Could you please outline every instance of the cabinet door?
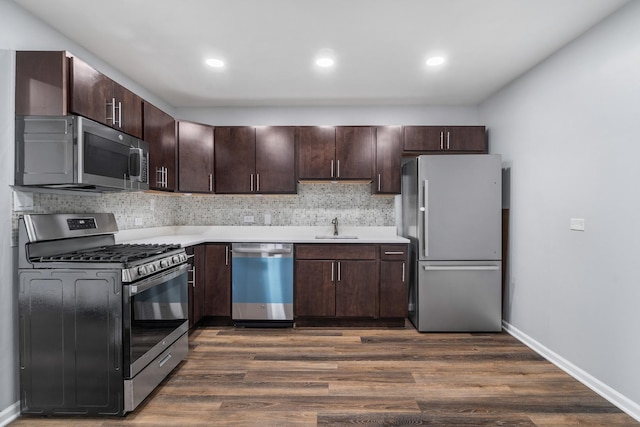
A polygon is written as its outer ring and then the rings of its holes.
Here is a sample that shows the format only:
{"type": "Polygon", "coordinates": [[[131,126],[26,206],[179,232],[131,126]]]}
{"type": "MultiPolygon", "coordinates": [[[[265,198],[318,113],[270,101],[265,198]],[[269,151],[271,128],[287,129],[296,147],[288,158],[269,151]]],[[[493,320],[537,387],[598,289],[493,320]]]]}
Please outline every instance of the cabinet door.
{"type": "Polygon", "coordinates": [[[256,154],[256,191],[260,193],[296,193],[295,154],[295,127],[272,126],[256,128],[256,142],[255,146],[256,154]]]}
{"type": "Polygon", "coordinates": [[[205,256],[205,248],[203,244],[186,248],[187,255],[192,255],[188,262],[190,266],[188,278],[189,318],[189,328],[193,327],[201,320],[204,315],[205,287],[205,282],[204,278],[206,261],[205,256]]]}
{"type": "Polygon", "coordinates": [[[176,145],[175,120],[169,115],[165,113],[153,105],[145,102],[144,105],[144,123],[143,138],[149,145],[149,170],[150,188],[160,190],[175,191],[176,171],[176,145]]]}
{"type": "Polygon", "coordinates": [[[206,244],[206,278],[205,291],[204,316],[231,316],[231,269],[230,244],[206,244]]]}
{"type": "Polygon", "coordinates": [[[113,116],[114,110],[112,105],[113,95],[113,81],[84,62],[73,56],[70,60],[70,111],[101,123],[111,126],[113,123],[113,116]]]}
{"type": "Polygon", "coordinates": [[[336,275],[336,265],[334,261],[322,260],[297,260],[295,264],[295,304],[294,311],[296,316],[306,316],[321,317],[330,316],[332,317],[336,315],[336,291],[334,283],[336,275]]]}
{"type": "Polygon", "coordinates": [[[373,171],[373,128],[366,126],[341,126],[336,128],[336,166],[335,177],[341,179],[372,179],[373,171]]]}
{"type": "Polygon", "coordinates": [[[215,160],[215,192],[220,194],[229,193],[235,194],[250,193],[255,192],[255,131],[253,127],[215,127],[214,132],[215,160]]]}
{"type": "Polygon", "coordinates": [[[138,138],[142,138],[143,133],[142,124],[142,99],[134,93],[120,85],[114,82],[113,85],[113,97],[116,101],[117,105],[117,116],[118,118],[114,127],[138,138]]]}
{"type": "Polygon", "coordinates": [[[298,159],[298,179],[332,179],[335,175],[335,129],[332,127],[297,127],[298,159]]]}
{"type": "Polygon", "coordinates": [[[445,128],[446,149],[449,151],[462,152],[487,153],[486,133],[484,126],[454,126],[445,128]]]}
{"type": "Polygon", "coordinates": [[[406,126],[403,128],[404,144],[404,151],[443,151],[445,148],[445,129],[441,126],[406,126]]]}
{"type": "Polygon", "coordinates": [[[407,316],[408,306],[408,298],[406,280],[406,266],[405,262],[393,261],[380,261],[380,318],[394,318],[398,317],[403,318],[407,316]]]}
{"type": "Polygon", "coordinates": [[[337,264],[337,278],[335,286],[335,314],[339,317],[377,317],[378,311],[378,286],[377,261],[339,261],[337,264]]]}
{"type": "Polygon", "coordinates": [[[401,165],[402,149],[402,135],[400,126],[385,126],[375,128],[376,142],[376,163],[375,161],[376,168],[372,185],[373,194],[401,194],[401,181],[402,169],[401,165]]]}
{"type": "Polygon", "coordinates": [[[69,112],[67,108],[68,96],[68,61],[64,51],[43,52],[39,51],[17,51],[16,57],[15,115],[65,115],[69,112]]]}
{"type": "Polygon", "coordinates": [[[179,121],[178,124],[178,133],[179,191],[184,192],[196,192],[211,193],[213,189],[213,129],[209,126],[195,123],[179,121]]]}

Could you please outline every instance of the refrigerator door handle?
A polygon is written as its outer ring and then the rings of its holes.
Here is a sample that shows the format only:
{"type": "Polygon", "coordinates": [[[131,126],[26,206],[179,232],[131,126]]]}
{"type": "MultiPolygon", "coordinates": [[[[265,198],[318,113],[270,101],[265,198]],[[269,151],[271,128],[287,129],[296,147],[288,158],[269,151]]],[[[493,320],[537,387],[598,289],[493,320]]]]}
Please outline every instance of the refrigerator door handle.
{"type": "Polygon", "coordinates": [[[423,205],[419,209],[423,214],[423,256],[428,258],[428,227],[429,223],[428,208],[429,193],[428,180],[423,180],[423,205]]]}
{"type": "Polygon", "coordinates": [[[500,267],[495,265],[491,266],[480,266],[458,265],[449,265],[445,266],[423,266],[424,270],[433,271],[448,271],[446,270],[453,271],[495,271],[500,269],[500,267]]]}

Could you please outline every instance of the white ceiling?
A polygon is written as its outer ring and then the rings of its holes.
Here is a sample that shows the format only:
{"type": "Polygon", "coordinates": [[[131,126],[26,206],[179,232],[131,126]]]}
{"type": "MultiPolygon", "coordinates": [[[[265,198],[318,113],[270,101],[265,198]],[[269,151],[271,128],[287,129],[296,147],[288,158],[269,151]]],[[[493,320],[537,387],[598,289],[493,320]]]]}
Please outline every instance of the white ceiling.
{"type": "Polygon", "coordinates": [[[175,107],[287,105],[435,105],[453,105],[476,104],[548,56],[628,1],[625,0],[108,0],[13,0],[23,7],[175,107]],[[318,69],[313,58],[322,47],[335,51],[336,65],[332,70],[318,69]],[[435,53],[447,56],[446,64],[438,68],[427,68],[424,60],[435,53]],[[220,71],[204,65],[205,59],[214,56],[224,59],[226,67],[220,71]]]}

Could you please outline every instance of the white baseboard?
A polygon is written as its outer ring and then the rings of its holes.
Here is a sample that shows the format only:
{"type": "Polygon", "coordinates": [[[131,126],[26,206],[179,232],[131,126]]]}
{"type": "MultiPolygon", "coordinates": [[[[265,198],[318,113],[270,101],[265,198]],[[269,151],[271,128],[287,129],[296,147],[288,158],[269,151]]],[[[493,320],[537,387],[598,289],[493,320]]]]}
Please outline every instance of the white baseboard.
{"type": "Polygon", "coordinates": [[[3,427],[7,425],[11,422],[15,420],[20,414],[20,402],[18,401],[6,408],[0,412],[0,426],[3,427]]]}
{"type": "Polygon", "coordinates": [[[505,331],[516,338],[555,365],[620,409],[636,420],[640,422],[640,404],[636,403],[580,368],[570,362],[504,320],[501,325],[505,331]]]}

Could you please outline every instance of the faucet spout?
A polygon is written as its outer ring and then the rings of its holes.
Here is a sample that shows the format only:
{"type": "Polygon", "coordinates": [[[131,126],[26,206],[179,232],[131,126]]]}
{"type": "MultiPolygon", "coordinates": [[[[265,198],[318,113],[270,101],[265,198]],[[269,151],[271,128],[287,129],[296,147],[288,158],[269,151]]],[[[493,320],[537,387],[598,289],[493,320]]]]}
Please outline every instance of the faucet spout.
{"type": "Polygon", "coordinates": [[[333,227],[334,225],[334,230],[333,234],[334,236],[338,236],[338,219],[336,216],[332,221],[333,227]]]}

